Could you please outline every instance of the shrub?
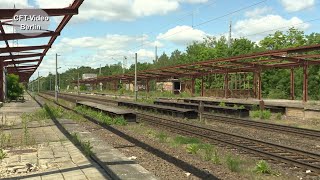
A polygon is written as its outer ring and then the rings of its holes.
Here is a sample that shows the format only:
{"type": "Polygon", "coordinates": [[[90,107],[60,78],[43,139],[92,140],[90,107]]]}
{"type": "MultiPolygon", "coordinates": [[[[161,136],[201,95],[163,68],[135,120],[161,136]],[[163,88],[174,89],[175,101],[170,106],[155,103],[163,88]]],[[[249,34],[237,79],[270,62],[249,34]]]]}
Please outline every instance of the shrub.
{"type": "Polygon", "coordinates": [[[240,171],[240,167],[241,161],[238,157],[233,157],[230,155],[229,154],[226,161],[227,163],[227,165],[230,171],[231,170],[233,172],[238,172],[240,171]]]}
{"type": "Polygon", "coordinates": [[[257,163],[254,171],[257,173],[267,174],[271,174],[271,170],[267,162],[263,160],[262,160],[257,163]]]}
{"type": "Polygon", "coordinates": [[[7,77],[7,85],[8,93],[7,95],[10,100],[17,100],[18,97],[23,95],[23,85],[19,83],[19,77],[18,75],[10,74],[7,77]]]}
{"type": "Polygon", "coordinates": [[[262,110],[259,110],[255,111],[251,111],[251,117],[254,118],[266,119],[270,119],[271,115],[271,114],[270,110],[266,110],[260,111],[262,110]]]}

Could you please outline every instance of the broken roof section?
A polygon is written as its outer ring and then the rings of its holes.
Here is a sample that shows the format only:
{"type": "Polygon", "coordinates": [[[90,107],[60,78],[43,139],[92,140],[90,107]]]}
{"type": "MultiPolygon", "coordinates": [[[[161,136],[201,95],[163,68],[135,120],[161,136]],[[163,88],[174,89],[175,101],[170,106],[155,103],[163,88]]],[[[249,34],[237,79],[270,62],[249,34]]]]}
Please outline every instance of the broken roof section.
{"type": "MultiPolygon", "coordinates": [[[[254,72],[277,68],[293,68],[302,67],[305,65],[320,65],[320,44],[316,45],[305,46],[278,50],[273,50],[262,52],[225,58],[213,59],[187,64],[172,66],[156,69],[152,69],[138,72],[138,80],[150,80],[152,79],[163,80],[173,77],[186,78],[196,78],[212,74],[238,73],[239,72],[254,72]]],[[[106,81],[114,81],[118,80],[127,81],[134,81],[134,73],[128,73],[126,74],[122,74],[95,78],[79,81],[82,83],[94,83],[106,81]]]]}
{"type": "Polygon", "coordinates": [[[5,33],[5,27],[13,27],[13,17],[20,9],[0,9],[0,41],[5,42],[5,47],[0,47],[0,62],[4,64],[2,65],[7,68],[7,72],[16,74],[20,76],[20,81],[27,82],[32,75],[37,69],[56,39],[61,33],[61,32],[73,16],[78,14],[78,10],[84,0],[76,0],[68,7],[64,8],[46,9],[41,9],[44,11],[50,16],[57,16],[62,17],[60,22],[55,30],[46,30],[46,32],[33,36],[26,36],[22,34],[18,33],[5,33]],[[37,45],[29,46],[21,46],[13,47],[15,46],[10,46],[9,41],[12,40],[31,39],[35,38],[42,38],[45,40],[50,39],[46,41],[47,43],[37,45]]]}

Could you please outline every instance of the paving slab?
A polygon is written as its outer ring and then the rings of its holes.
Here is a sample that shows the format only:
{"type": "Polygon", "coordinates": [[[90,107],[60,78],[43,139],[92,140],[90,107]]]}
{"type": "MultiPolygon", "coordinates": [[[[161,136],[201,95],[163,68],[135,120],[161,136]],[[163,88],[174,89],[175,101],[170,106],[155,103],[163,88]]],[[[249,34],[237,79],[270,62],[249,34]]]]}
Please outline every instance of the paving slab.
{"type": "Polygon", "coordinates": [[[16,179],[39,180],[76,179],[111,179],[109,175],[95,162],[83,155],[81,151],[63,134],[51,120],[33,121],[27,123],[26,128],[22,126],[21,114],[29,114],[40,109],[37,103],[27,94],[25,96],[25,102],[17,102],[5,103],[3,107],[0,108],[0,118],[3,117],[3,121],[0,121],[0,135],[5,134],[9,136],[12,142],[9,147],[5,147],[3,148],[7,154],[7,157],[0,161],[0,179],[16,179]]]}

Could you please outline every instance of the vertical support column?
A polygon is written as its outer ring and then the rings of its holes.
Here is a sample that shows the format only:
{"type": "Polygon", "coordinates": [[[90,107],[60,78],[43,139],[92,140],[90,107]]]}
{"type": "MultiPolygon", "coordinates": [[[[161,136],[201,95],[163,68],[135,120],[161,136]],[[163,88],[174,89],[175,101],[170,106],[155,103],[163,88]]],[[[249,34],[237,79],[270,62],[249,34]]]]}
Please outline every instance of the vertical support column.
{"type": "Polygon", "coordinates": [[[201,82],[201,95],[203,98],[204,94],[204,77],[202,75],[201,82]]]}
{"type": "Polygon", "coordinates": [[[257,98],[257,73],[255,72],[253,72],[253,86],[254,98],[257,98]]]}
{"type": "Polygon", "coordinates": [[[305,61],[303,68],[303,102],[307,102],[308,100],[308,65],[305,61]]]}
{"type": "Polygon", "coordinates": [[[148,94],[150,89],[149,88],[149,80],[147,78],[146,83],[146,91],[148,94]]]}
{"type": "Polygon", "coordinates": [[[196,78],[192,77],[191,88],[191,95],[194,96],[195,92],[195,79],[196,78]]]}
{"type": "Polygon", "coordinates": [[[295,95],[295,91],[294,76],[294,70],[295,69],[291,68],[290,80],[291,84],[290,82],[291,87],[290,85],[291,89],[290,87],[291,100],[294,100],[295,98],[294,93],[295,95]]]}
{"type": "Polygon", "coordinates": [[[262,98],[262,81],[261,76],[261,72],[260,70],[257,74],[258,88],[258,99],[261,100],[262,98]]]}
{"type": "Polygon", "coordinates": [[[225,73],[225,76],[224,81],[225,79],[224,84],[224,98],[228,98],[228,94],[229,84],[229,74],[227,73],[225,73]]]}
{"type": "Polygon", "coordinates": [[[3,60],[0,60],[0,101],[3,102],[4,100],[4,80],[3,82],[4,77],[3,74],[4,74],[3,69],[3,60]]]}

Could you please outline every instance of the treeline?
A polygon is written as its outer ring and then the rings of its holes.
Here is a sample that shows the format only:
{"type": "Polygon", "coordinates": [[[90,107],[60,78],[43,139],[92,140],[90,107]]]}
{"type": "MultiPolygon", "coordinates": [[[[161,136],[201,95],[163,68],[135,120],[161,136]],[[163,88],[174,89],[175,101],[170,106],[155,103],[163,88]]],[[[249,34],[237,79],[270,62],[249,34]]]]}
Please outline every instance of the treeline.
{"type": "MultiPolygon", "coordinates": [[[[257,44],[257,43],[245,38],[233,39],[230,47],[228,47],[228,42],[226,38],[222,36],[221,38],[211,37],[206,37],[203,42],[194,42],[186,47],[186,51],[182,52],[178,50],[173,51],[170,55],[163,53],[159,56],[158,60],[151,63],[138,63],[138,71],[162,67],[195,62],[212,59],[223,58],[269,50],[274,50],[292,47],[296,47],[305,45],[320,44],[320,33],[314,33],[307,35],[302,31],[292,28],[285,32],[279,31],[266,37],[257,44]]],[[[263,85],[262,83],[263,97],[272,98],[289,98],[290,92],[290,70],[286,69],[277,70],[273,69],[269,70],[263,71],[262,77],[263,85]]],[[[122,65],[120,63],[112,65],[107,65],[101,68],[101,74],[99,74],[100,68],[94,69],[90,67],[81,67],[77,69],[70,69],[60,75],[61,80],[60,85],[61,89],[65,89],[69,85],[71,85],[71,81],[77,80],[78,74],[82,75],[84,73],[95,73],[103,76],[119,74],[123,73],[122,65]]],[[[309,71],[309,99],[320,100],[320,66],[310,66],[309,71]]],[[[295,71],[295,95],[297,99],[301,99],[302,95],[303,74],[301,68],[297,68],[295,71]]],[[[205,78],[206,82],[205,84],[207,89],[221,88],[223,85],[223,76],[217,74],[213,79],[213,75],[205,78]]],[[[50,75],[44,79],[43,89],[50,89],[50,77],[53,83],[54,81],[54,75],[50,75]]],[[[134,72],[134,64],[130,68],[125,70],[126,73],[130,72],[134,72]]],[[[200,81],[196,81],[196,91],[200,91],[200,81]]],[[[250,75],[246,77],[249,81],[254,78],[250,75]]]]}

